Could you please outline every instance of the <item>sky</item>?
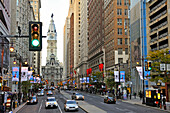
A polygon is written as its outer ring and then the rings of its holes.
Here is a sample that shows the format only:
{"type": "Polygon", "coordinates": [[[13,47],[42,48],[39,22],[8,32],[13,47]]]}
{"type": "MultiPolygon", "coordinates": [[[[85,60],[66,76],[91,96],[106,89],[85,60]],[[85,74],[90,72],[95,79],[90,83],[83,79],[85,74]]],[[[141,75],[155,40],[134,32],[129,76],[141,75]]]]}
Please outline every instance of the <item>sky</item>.
{"type": "MultiPolygon", "coordinates": [[[[53,17],[56,29],[57,35],[57,57],[60,62],[63,62],[63,30],[66,18],[68,14],[69,6],[69,0],[41,0],[40,18],[40,20],[43,24],[42,28],[42,32],[43,36],[47,36],[48,28],[50,23],[51,17],[52,12],[54,16],[55,17],[53,17]]],[[[47,49],[47,39],[45,38],[43,38],[42,53],[42,66],[46,65],[47,49]]]]}

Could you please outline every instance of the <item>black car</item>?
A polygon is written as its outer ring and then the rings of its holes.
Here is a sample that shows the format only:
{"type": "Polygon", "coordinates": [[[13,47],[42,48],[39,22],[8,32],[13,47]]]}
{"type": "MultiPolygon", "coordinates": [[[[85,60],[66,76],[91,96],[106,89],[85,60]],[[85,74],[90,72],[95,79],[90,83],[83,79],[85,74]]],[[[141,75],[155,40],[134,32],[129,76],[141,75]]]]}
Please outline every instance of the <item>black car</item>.
{"type": "Polygon", "coordinates": [[[104,97],[104,103],[114,103],[115,104],[116,103],[116,99],[115,96],[111,95],[108,95],[104,97]]]}
{"type": "Polygon", "coordinates": [[[27,100],[27,104],[37,104],[38,103],[38,99],[37,96],[33,96],[29,97],[29,99],[27,100]]]}

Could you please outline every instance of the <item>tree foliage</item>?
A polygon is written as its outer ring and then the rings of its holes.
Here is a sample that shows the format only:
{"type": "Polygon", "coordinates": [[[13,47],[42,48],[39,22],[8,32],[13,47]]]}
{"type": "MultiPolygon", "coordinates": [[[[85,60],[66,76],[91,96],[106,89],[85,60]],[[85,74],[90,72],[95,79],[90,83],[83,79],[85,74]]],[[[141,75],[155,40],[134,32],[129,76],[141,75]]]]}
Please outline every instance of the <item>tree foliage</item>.
{"type": "Polygon", "coordinates": [[[152,62],[151,65],[152,66],[151,73],[148,77],[150,77],[150,81],[153,81],[157,83],[160,79],[162,82],[170,82],[170,79],[168,78],[167,71],[162,72],[160,69],[160,64],[162,63],[166,64],[170,64],[170,55],[168,49],[164,50],[159,50],[152,52],[153,51],[149,52],[147,59],[152,62]]]}
{"type": "Polygon", "coordinates": [[[107,89],[108,88],[112,90],[116,83],[115,84],[114,77],[114,72],[110,71],[106,72],[110,75],[109,76],[106,80],[107,89]]]}

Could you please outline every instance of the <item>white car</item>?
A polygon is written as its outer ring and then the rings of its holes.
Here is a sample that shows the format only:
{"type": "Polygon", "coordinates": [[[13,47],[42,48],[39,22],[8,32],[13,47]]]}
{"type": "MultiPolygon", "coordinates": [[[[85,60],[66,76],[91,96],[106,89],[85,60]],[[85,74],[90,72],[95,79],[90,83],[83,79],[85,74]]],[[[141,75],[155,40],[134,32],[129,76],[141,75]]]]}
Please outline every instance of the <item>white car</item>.
{"type": "Polygon", "coordinates": [[[56,97],[47,97],[46,104],[45,103],[45,108],[57,108],[58,106],[58,104],[55,98],[56,97]]]}
{"type": "Polygon", "coordinates": [[[66,102],[64,104],[64,110],[66,111],[70,111],[75,110],[73,111],[78,111],[78,105],[75,100],[66,100],[66,102]]]}
{"type": "Polygon", "coordinates": [[[36,94],[39,96],[44,96],[44,91],[42,90],[36,94]]]}

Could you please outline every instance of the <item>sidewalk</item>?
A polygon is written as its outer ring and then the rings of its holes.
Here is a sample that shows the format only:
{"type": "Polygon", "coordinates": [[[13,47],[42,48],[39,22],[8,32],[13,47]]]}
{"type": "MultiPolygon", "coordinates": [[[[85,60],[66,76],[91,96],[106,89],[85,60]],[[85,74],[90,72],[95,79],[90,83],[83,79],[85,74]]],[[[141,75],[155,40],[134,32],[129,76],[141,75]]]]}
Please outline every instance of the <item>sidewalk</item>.
{"type": "Polygon", "coordinates": [[[162,109],[161,109],[157,107],[149,106],[145,104],[142,104],[142,98],[141,101],[139,97],[136,97],[136,100],[133,95],[130,101],[129,97],[127,100],[122,100],[120,101],[124,102],[137,105],[143,106],[156,109],[159,110],[170,112],[170,110],[167,105],[167,110],[164,110],[164,107],[162,105],[162,109]]]}
{"type": "MultiPolygon", "coordinates": [[[[87,113],[107,113],[107,112],[99,108],[84,101],[78,101],[78,103],[79,107],[85,111],[87,113]]],[[[71,100],[71,98],[70,94],[67,93],[63,91],[59,92],[64,95],[66,98],[71,100]]]]}
{"type": "Polygon", "coordinates": [[[16,113],[26,105],[26,101],[25,103],[23,103],[18,107],[12,110],[12,113],[16,113]]]}

